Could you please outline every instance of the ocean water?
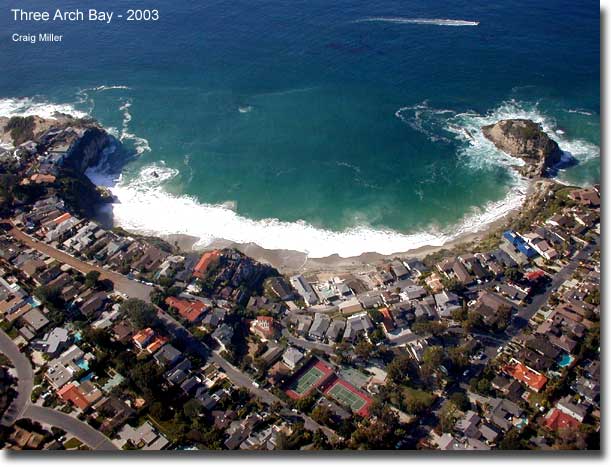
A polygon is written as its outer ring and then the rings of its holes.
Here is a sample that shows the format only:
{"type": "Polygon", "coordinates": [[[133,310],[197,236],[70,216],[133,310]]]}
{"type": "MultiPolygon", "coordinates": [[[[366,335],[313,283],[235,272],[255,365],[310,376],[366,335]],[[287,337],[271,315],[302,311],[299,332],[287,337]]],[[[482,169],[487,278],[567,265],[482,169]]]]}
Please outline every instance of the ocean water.
{"type": "MultiPolygon", "coordinates": [[[[583,185],[599,182],[600,174],[600,28],[597,1],[401,1],[383,0],[235,1],[173,2],[169,0],[106,1],[106,8],[158,8],[161,18],[157,23],[15,25],[4,12],[0,18],[0,114],[50,113],[55,109],[94,116],[137,155],[120,173],[108,173],[101,167],[89,173],[97,182],[110,185],[120,202],[112,207],[115,221],[124,227],[152,233],[184,233],[198,237],[202,246],[217,238],[307,252],[315,258],[330,255],[352,256],[371,251],[388,254],[429,244],[436,245],[494,220],[522,202],[527,184],[510,167],[519,162],[504,155],[481,136],[480,127],[501,118],[522,117],[536,119],[577,163],[556,175],[562,182],[583,185]],[[65,34],[62,44],[18,45],[9,40],[13,32],[51,32],[65,34]]],[[[55,1],[53,7],[82,7],[82,1],[55,1]]],[[[40,2],[24,0],[21,8],[34,7],[40,2]]]]}

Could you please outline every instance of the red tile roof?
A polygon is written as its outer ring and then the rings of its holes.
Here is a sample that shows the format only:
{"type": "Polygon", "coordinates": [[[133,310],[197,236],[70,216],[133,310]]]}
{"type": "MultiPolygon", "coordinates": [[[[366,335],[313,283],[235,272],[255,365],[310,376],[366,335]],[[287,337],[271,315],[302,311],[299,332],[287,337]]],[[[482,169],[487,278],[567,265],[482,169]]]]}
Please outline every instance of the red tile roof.
{"type": "Polygon", "coordinates": [[[57,394],[60,398],[67,402],[70,402],[77,407],[82,410],[86,409],[90,404],[85,396],[78,388],[74,383],[68,383],[59,390],[57,394]]]}
{"type": "Polygon", "coordinates": [[[269,337],[273,336],[275,332],[275,323],[273,318],[269,316],[258,316],[253,323],[253,327],[257,330],[261,332],[264,336],[269,337]]]}
{"type": "Polygon", "coordinates": [[[196,300],[192,301],[190,300],[186,300],[174,297],[168,297],[165,301],[167,305],[171,307],[176,309],[181,316],[192,323],[198,321],[198,320],[206,310],[206,306],[203,302],[196,300]]]}
{"type": "Polygon", "coordinates": [[[193,275],[199,278],[203,278],[209,267],[221,256],[221,252],[218,250],[214,250],[203,253],[203,254],[193,270],[193,275]]]}
{"type": "Polygon", "coordinates": [[[544,387],[548,380],[548,378],[537,372],[518,362],[514,364],[506,365],[501,369],[505,372],[517,380],[523,383],[530,388],[537,392],[538,392],[544,387]]]}
{"type": "Polygon", "coordinates": [[[525,274],[525,278],[530,281],[534,281],[544,277],[545,273],[541,270],[535,270],[525,274]]]}
{"type": "Polygon", "coordinates": [[[65,213],[54,219],[53,220],[54,223],[58,224],[58,225],[72,217],[69,213],[65,213]]]}
{"type": "Polygon", "coordinates": [[[146,328],[133,335],[132,339],[141,348],[148,344],[148,343],[153,337],[155,333],[152,328],[146,328]]]}
{"type": "Polygon", "coordinates": [[[580,426],[580,422],[571,416],[564,413],[558,409],[554,407],[550,412],[545,419],[544,424],[547,428],[553,431],[556,431],[564,429],[576,429],[580,426]]]}
{"type": "Polygon", "coordinates": [[[151,354],[155,353],[158,350],[169,340],[166,337],[158,336],[148,345],[147,344],[146,350],[151,354]]]}
{"type": "Polygon", "coordinates": [[[394,322],[390,312],[388,308],[384,307],[379,309],[383,317],[383,321],[382,323],[386,331],[389,332],[393,330],[395,326],[394,327],[394,322]]]}

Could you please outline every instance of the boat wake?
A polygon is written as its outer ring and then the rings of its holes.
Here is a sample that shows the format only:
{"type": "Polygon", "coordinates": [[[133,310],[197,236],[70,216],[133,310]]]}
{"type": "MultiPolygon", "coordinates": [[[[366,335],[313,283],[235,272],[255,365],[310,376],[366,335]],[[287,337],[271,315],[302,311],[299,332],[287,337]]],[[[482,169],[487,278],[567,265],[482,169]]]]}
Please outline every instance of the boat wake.
{"type": "Polygon", "coordinates": [[[452,19],[426,18],[415,18],[393,17],[368,17],[360,19],[354,21],[354,23],[377,22],[397,24],[408,24],[429,25],[455,27],[478,26],[481,22],[475,21],[452,19]]]}

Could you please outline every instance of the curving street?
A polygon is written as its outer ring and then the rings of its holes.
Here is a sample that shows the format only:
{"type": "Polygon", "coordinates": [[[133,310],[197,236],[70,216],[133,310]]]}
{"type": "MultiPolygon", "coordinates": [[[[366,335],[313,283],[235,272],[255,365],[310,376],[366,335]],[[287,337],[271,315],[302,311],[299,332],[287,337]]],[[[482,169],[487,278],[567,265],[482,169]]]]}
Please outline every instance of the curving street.
{"type": "Polygon", "coordinates": [[[4,414],[0,423],[5,426],[10,426],[17,420],[22,417],[26,407],[30,402],[30,395],[32,391],[34,375],[30,362],[17,346],[4,331],[0,331],[0,352],[4,354],[10,360],[16,371],[18,376],[17,385],[17,396],[12,402],[4,414]]]}
{"type": "Polygon", "coordinates": [[[1,422],[3,426],[10,426],[21,418],[29,418],[42,424],[54,426],[62,429],[71,435],[77,438],[94,450],[117,450],[116,446],[104,435],[86,423],[74,417],[50,408],[38,406],[31,403],[30,398],[33,386],[33,372],[32,367],[28,359],[4,331],[0,331],[0,352],[7,356],[17,372],[17,396],[5,413],[1,422]]]}

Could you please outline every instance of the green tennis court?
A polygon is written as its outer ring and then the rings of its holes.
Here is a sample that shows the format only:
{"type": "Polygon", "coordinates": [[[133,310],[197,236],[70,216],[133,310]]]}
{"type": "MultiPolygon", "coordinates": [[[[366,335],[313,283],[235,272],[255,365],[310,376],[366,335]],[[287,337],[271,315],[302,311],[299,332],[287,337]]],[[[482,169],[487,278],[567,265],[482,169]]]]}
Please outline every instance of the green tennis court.
{"type": "Polygon", "coordinates": [[[301,395],[309,391],[312,387],[325,373],[314,367],[312,367],[295,382],[293,389],[297,394],[301,395]]]}
{"type": "Polygon", "coordinates": [[[342,404],[349,407],[354,411],[360,410],[366,403],[363,399],[347,388],[341,384],[337,383],[327,391],[327,393],[342,404]]]}

